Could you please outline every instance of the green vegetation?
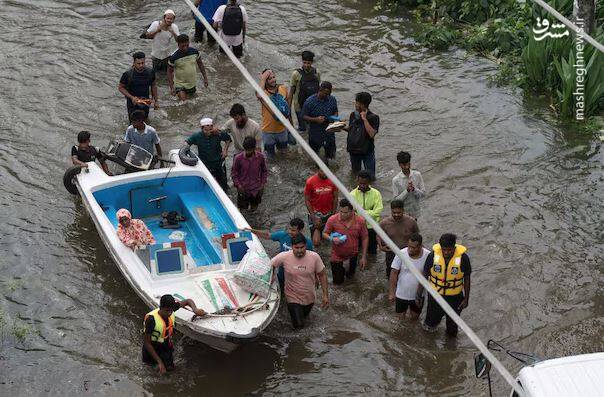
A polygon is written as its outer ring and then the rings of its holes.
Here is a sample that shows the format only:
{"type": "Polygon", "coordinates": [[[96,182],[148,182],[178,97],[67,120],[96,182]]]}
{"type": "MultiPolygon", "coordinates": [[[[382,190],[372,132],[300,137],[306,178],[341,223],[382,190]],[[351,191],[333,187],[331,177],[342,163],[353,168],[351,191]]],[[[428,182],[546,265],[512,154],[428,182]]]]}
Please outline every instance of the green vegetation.
{"type": "Polygon", "coordinates": [[[27,335],[31,333],[31,327],[26,323],[19,321],[14,321],[12,331],[13,336],[14,336],[19,343],[20,343],[24,342],[27,336],[27,335]]]}
{"type": "MultiPolygon", "coordinates": [[[[537,18],[546,18],[553,22],[554,18],[528,0],[381,0],[380,8],[387,7],[395,11],[401,8],[412,9],[414,15],[424,26],[417,38],[419,43],[435,49],[442,50],[454,45],[482,55],[499,64],[499,72],[491,80],[498,85],[511,84],[521,87],[527,91],[546,94],[551,98],[552,107],[560,117],[570,119],[576,117],[577,101],[584,103],[584,121],[601,113],[604,108],[604,55],[586,43],[583,47],[583,59],[578,58],[577,43],[573,34],[560,38],[547,38],[537,41],[532,30],[536,25],[537,18]],[[584,86],[582,99],[576,95],[578,78],[584,86]],[[586,73],[579,70],[582,60],[586,73]]],[[[604,6],[596,10],[596,28],[590,35],[600,42],[604,42],[604,6]]],[[[548,0],[550,5],[572,20],[573,0],[548,0]]]]}
{"type": "Polygon", "coordinates": [[[22,287],[22,281],[19,279],[14,278],[3,282],[9,292],[13,292],[22,287]]]}
{"type": "Polygon", "coordinates": [[[7,323],[6,315],[5,314],[1,307],[0,310],[0,348],[3,344],[4,340],[6,336],[6,331],[5,331],[7,323]]]}

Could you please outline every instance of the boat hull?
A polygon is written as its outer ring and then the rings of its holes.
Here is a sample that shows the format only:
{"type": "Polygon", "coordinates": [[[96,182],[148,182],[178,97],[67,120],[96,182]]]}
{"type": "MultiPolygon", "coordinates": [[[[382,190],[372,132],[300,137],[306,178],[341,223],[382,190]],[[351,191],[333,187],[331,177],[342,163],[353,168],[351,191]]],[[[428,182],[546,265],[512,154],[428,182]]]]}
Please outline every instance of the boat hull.
{"type": "MultiPolygon", "coordinates": [[[[110,218],[115,209],[100,202],[99,197],[107,205],[107,197],[120,196],[119,192],[102,196],[102,191],[145,181],[157,182],[158,178],[173,184],[180,178],[201,178],[208,188],[203,197],[214,194],[220,215],[216,216],[216,211],[210,212],[205,221],[218,219],[221,225],[215,233],[225,230],[240,230],[249,226],[230,200],[202,164],[193,167],[180,164],[174,151],[170,155],[176,158],[176,164],[169,174],[167,169],[148,171],[108,178],[97,165],[91,164],[89,171],[78,176],[76,182],[82,201],[111,257],[126,280],[145,304],[152,309],[158,306],[161,295],[178,291],[177,298],[191,298],[208,313],[215,312],[225,300],[225,296],[231,298],[226,307],[247,303],[246,298],[253,309],[245,315],[215,315],[193,320],[193,314],[182,309],[176,312],[176,328],[185,335],[218,350],[229,353],[242,343],[255,339],[268,325],[277,313],[280,297],[277,287],[272,288],[266,300],[242,291],[231,279],[236,266],[227,262],[215,263],[225,258],[216,253],[216,243],[208,236],[201,249],[194,244],[202,238],[194,236],[187,243],[189,252],[185,271],[178,275],[164,275],[154,274],[154,269],[145,264],[134,252],[123,245],[116,236],[116,220],[110,218]],[[213,292],[222,299],[209,299],[202,286],[207,290],[209,285],[213,285],[213,292]],[[218,285],[227,288],[225,294],[218,285]],[[201,262],[204,266],[195,266],[201,262]]],[[[198,231],[205,226],[197,220],[189,227],[198,231]]],[[[257,237],[252,235],[253,242],[259,244],[257,237]]],[[[146,213],[144,208],[136,211],[146,213]]]]}

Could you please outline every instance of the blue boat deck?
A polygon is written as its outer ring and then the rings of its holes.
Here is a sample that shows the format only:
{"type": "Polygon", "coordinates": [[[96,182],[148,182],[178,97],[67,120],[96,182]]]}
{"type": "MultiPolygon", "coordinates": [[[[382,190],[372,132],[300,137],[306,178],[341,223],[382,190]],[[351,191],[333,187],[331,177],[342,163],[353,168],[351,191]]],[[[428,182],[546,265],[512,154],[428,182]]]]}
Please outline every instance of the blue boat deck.
{"type": "Polygon", "coordinates": [[[157,243],[169,243],[179,241],[184,241],[188,251],[195,262],[196,266],[214,265],[222,262],[221,238],[223,234],[238,232],[234,222],[215,194],[202,178],[193,176],[179,176],[170,178],[162,183],[162,180],[139,181],[100,190],[94,193],[95,198],[113,225],[117,229],[116,211],[121,208],[129,209],[133,217],[144,221],[154,236],[157,243]],[[160,227],[161,212],[176,211],[186,218],[179,229],[165,229],[160,227]],[[183,238],[178,238],[180,233],[184,233],[183,238]]]}
{"type": "Polygon", "coordinates": [[[215,256],[208,254],[207,250],[201,249],[202,245],[198,239],[194,231],[194,227],[190,227],[191,221],[180,222],[181,228],[177,229],[166,229],[159,226],[162,219],[161,217],[148,217],[142,219],[145,223],[152,233],[158,244],[166,243],[170,243],[178,241],[184,241],[188,252],[195,262],[195,266],[201,266],[214,264],[215,256]],[[179,238],[178,234],[183,234],[183,238],[179,238]]]}

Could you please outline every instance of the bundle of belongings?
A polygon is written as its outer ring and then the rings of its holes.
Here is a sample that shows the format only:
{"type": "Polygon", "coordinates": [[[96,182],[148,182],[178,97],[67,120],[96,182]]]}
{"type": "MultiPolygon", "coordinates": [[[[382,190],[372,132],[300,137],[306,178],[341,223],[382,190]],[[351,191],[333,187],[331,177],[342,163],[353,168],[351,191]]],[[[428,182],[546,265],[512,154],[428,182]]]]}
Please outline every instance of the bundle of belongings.
{"type": "Polygon", "coordinates": [[[233,278],[236,284],[246,291],[267,298],[270,293],[272,270],[270,263],[270,259],[259,244],[253,241],[246,242],[248,250],[234,273],[233,278]]]}
{"type": "Polygon", "coordinates": [[[173,229],[177,229],[181,227],[180,222],[183,222],[187,219],[176,211],[172,211],[168,212],[162,212],[162,219],[160,223],[160,228],[173,229]]]}

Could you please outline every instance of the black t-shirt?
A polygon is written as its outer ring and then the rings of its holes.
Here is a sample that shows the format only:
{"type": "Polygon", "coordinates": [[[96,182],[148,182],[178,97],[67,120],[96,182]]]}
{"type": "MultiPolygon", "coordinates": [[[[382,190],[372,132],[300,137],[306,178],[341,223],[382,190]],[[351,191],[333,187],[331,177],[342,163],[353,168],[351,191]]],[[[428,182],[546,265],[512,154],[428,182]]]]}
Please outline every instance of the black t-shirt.
{"type": "MultiPolygon", "coordinates": [[[[472,271],[471,267],[470,260],[467,254],[463,253],[461,256],[461,262],[460,266],[461,270],[464,274],[469,276],[472,271]]],[[[430,270],[433,264],[434,260],[434,254],[432,251],[427,257],[425,261],[424,268],[424,275],[430,275],[430,270]]]]}
{"type": "Polygon", "coordinates": [[[123,73],[119,83],[123,84],[131,95],[142,98],[150,98],[150,90],[151,86],[155,80],[155,72],[151,68],[145,68],[142,72],[138,72],[133,68],[123,73]],[[132,76],[132,80],[130,83],[130,74],[132,76]]]}
{"type": "MultiPolygon", "coordinates": [[[[357,118],[355,112],[351,112],[349,119],[349,129],[347,137],[347,151],[352,154],[366,154],[374,149],[374,139],[369,136],[365,128],[363,120],[361,118],[357,118]]],[[[380,123],[379,116],[368,110],[367,113],[367,119],[370,125],[378,132],[380,123]]]]}
{"type": "Polygon", "coordinates": [[[79,161],[86,162],[92,162],[98,159],[101,163],[103,160],[99,154],[98,149],[90,145],[87,150],[80,149],[77,145],[72,146],[71,155],[76,156],[79,161]]]}

